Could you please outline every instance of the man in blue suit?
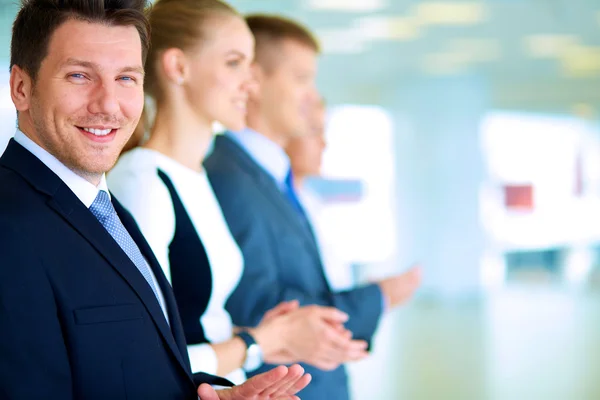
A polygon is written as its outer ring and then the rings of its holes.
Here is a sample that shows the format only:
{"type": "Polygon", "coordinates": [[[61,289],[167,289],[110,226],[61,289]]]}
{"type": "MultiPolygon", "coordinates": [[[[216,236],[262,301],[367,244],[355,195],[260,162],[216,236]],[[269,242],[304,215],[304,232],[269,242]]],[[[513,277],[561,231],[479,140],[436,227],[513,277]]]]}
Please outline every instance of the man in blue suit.
{"type": "Polygon", "coordinates": [[[183,331],[173,293],[146,241],[130,216],[107,191],[104,172],[111,168],[139,120],[143,105],[143,65],[148,46],[148,25],[144,14],[145,0],[30,0],[24,2],[14,24],[11,48],[11,96],[18,113],[18,130],[0,159],[0,399],[188,399],[223,400],[290,399],[311,380],[299,366],[278,368],[235,388],[215,391],[211,385],[231,385],[224,379],[203,374],[192,376],[183,331]]]}
{"type": "MultiPolygon", "coordinates": [[[[384,309],[401,303],[410,296],[418,284],[414,271],[344,292],[333,292],[325,276],[319,249],[314,237],[311,225],[293,189],[289,160],[283,148],[292,136],[308,131],[308,114],[318,98],[315,87],[316,64],[319,46],[309,31],[295,22],[276,16],[254,15],[246,19],[256,41],[253,71],[256,82],[250,94],[247,111],[248,130],[240,132],[229,132],[216,138],[212,153],[205,162],[205,167],[232,233],[242,250],[245,260],[245,270],[240,284],[226,305],[235,323],[242,326],[253,326],[259,322],[265,312],[282,301],[297,299],[302,305],[315,304],[335,307],[350,315],[346,326],[357,340],[371,341],[384,309]]],[[[324,352],[325,361],[304,366],[313,376],[312,384],[301,393],[304,400],[344,400],[349,398],[347,378],[343,363],[364,357],[363,353],[346,354],[341,357],[331,350],[324,352]]],[[[322,336],[321,342],[328,342],[331,332],[322,336]]]]}

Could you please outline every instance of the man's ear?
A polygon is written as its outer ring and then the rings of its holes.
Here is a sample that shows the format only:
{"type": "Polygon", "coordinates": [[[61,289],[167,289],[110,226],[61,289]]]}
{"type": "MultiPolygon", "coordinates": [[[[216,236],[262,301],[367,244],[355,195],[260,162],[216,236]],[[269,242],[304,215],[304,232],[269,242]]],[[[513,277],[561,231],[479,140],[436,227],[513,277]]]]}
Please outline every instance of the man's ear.
{"type": "Polygon", "coordinates": [[[23,112],[29,110],[31,103],[31,99],[33,88],[33,81],[29,75],[23,69],[16,65],[12,66],[10,76],[10,89],[11,97],[17,111],[18,112],[23,112]]]}
{"type": "Polygon", "coordinates": [[[264,70],[260,64],[255,62],[250,65],[251,83],[249,86],[249,90],[248,91],[250,99],[255,99],[260,98],[261,89],[262,83],[264,79],[265,74],[264,70]]]}

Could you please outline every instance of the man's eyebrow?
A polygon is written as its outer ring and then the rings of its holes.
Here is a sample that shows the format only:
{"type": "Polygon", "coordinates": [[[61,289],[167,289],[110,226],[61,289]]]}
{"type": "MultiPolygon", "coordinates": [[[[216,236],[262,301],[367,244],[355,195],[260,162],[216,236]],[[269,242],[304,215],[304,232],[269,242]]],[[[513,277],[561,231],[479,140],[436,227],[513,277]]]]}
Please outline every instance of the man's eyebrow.
{"type": "Polygon", "coordinates": [[[129,67],[125,67],[118,71],[121,73],[132,72],[137,73],[141,75],[145,75],[144,68],[140,66],[127,66],[129,67]]]}
{"type": "Polygon", "coordinates": [[[78,66],[86,68],[97,68],[98,66],[96,63],[80,60],[73,58],[68,58],[61,66],[61,67],[70,66],[78,66]]]}
{"type": "MultiPolygon", "coordinates": [[[[96,63],[91,62],[77,59],[73,58],[69,58],[63,63],[61,67],[72,66],[77,66],[85,68],[94,69],[101,69],[101,67],[96,63]]],[[[144,68],[141,66],[127,66],[120,69],[118,73],[124,73],[131,72],[138,73],[144,76],[144,68]]]]}

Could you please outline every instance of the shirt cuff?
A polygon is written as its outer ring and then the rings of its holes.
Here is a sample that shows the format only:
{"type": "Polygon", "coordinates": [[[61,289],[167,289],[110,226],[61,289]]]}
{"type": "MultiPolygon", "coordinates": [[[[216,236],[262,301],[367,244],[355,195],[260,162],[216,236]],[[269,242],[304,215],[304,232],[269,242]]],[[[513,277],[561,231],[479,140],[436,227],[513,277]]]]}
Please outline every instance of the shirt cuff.
{"type": "Polygon", "coordinates": [[[380,289],[381,297],[382,313],[384,313],[388,311],[390,303],[389,299],[380,289]]]}
{"type": "Polygon", "coordinates": [[[202,372],[215,375],[218,367],[218,358],[213,348],[207,343],[197,344],[187,346],[192,372],[193,373],[202,372]]]}

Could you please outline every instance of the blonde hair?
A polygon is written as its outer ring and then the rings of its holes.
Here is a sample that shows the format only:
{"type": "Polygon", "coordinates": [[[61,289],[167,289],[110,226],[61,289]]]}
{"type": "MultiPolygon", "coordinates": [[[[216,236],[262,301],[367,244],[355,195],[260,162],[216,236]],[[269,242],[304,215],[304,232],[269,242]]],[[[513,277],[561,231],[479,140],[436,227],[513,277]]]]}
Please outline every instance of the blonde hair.
{"type": "Polygon", "coordinates": [[[163,90],[158,74],[160,54],[164,51],[171,48],[178,48],[184,51],[194,47],[207,36],[206,27],[208,20],[217,16],[236,16],[242,18],[236,10],[227,4],[219,0],[158,0],[152,7],[148,16],[151,34],[150,47],[146,61],[144,86],[145,92],[150,98],[146,98],[146,103],[139,122],[122,151],[124,153],[144,143],[148,136],[155,107],[148,111],[148,102],[156,106],[156,102],[161,100],[163,96],[163,90]]]}
{"type": "Polygon", "coordinates": [[[237,16],[241,18],[240,14],[231,6],[219,0],[158,0],[152,7],[149,16],[149,20],[151,31],[151,42],[146,64],[145,91],[159,102],[162,96],[162,91],[158,77],[158,61],[161,53],[170,48],[178,48],[185,51],[195,46],[207,36],[206,22],[216,16],[237,16]]]}

